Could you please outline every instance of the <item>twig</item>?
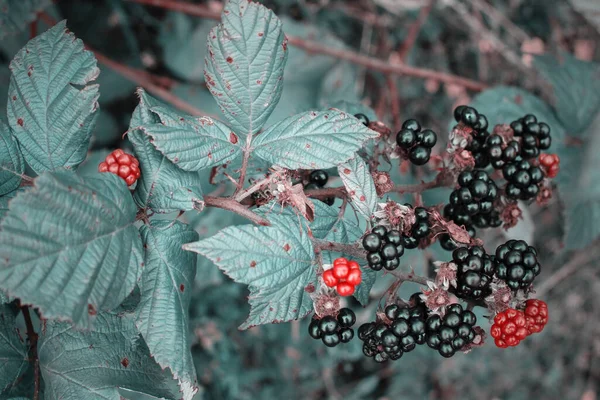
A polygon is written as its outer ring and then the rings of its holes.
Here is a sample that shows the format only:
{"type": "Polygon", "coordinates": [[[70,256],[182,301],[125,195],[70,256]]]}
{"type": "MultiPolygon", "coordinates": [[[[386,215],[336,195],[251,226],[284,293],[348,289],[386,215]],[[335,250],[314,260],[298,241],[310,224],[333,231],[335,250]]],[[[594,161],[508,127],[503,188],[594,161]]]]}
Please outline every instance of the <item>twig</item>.
{"type": "Polygon", "coordinates": [[[270,222],[266,219],[260,216],[249,209],[232,198],[205,196],[204,198],[205,206],[219,208],[233,212],[241,216],[246,218],[255,223],[259,225],[266,226],[270,226],[270,222]]]}
{"type": "Polygon", "coordinates": [[[241,167],[239,180],[237,184],[237,187],[232,197],[234,197],[243,189],[251,150],[252,133],[250,131],[247,136],[246,142],[245,146],[243,150],[243,158],[241,167]]]}
{"type": "Polygon", "coordinates": [[[40,391],[40,379],[39,360],[37,350],[37,345],[39,336],[35,331],[33,325],[28,306],[21,306],[21,310],[26,324],[27,336],[29,340],[29,361],[33,364],[34,370],[34,391],[33,400],[38,400],[40,391]]]}
{"type": "Polygon", "coordinates": [[[405,281],[416,283],[423,285],[427,285],[427,283],[432,281],[433,280],[427,278],[416,275],[412,273],[404,274],[406,273],[401,273],[394,271],[387,271],[387,272],[395,277],[400,281],[404,282],[405,281]]]}
{"type": "Polygon", "coordinates": [[[410,25],[406,40],[403,43],[399,51],[398,52],[401,60],[405,62],[407,57],[414,45],[417,39],[422,27],[430,13],[432,9],[435,4],[436,0],[430,0],[428,4],[420,9],[419,14],[415,22],[410,25]]]}
{"type": "MultiPolygon", "coordinates": [[[[327,55],[344,60],[381,72],[427,79],[431,78],[441,82],[459,85],[474,91],[481,91],[488,87],[486,84],[451,74],[423,68],[412,67],[404,64],[392,64],[385,60],[381,60],[360,54],[352,51],[332,48],[313,41],[306,40],[295,36],[287,36],[289,44],[302,49],[310,53],[327,55]]],[[[214,19],[216,20],[220,19],[220,12],[209,8],[205,5],[184,3],[180,1],[172,0],[129,0],[127,1],[175,10],[191,15],[214,19]]]]}

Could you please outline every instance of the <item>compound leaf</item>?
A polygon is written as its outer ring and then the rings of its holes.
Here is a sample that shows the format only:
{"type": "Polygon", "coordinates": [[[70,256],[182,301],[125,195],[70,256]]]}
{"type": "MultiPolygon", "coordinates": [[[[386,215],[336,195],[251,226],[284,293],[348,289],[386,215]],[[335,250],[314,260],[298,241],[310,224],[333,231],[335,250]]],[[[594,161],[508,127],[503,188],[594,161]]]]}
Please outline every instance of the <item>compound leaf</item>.
{"type": "MultiPolygon", "coordinates": [[[[171,107],[153,98],[140,89],[138,93],[140,99],[141,111],[145,116],[141,125],[137,126],[132,123],[130,129],[141,130],[152,138],[150,142],[170,161],[178,167],[186,171],[197,171],[225,163],[239,155],[241,150],[238,137],[227,125],[208,117],[196,117],[188,115],[182,115],[171,107]]],[[[139,122],[139,118],[134,115],[133,122],[139,122]]]]}
{"type": "Polygon", "coordinates": [[[183,244],[198,240],[199,236],[191,227],[178,221],[156,220],[149,225],[143,225],[141,229],[142,238],[145,245],[145,267],[142,275],[141,288],[141,300],[137,310],[136,326],[148,345],[151,353],[160,366],[171,370],[174,377],[180,381],[182,386],[193,386],[198,390],[196,375],[188,338],[189,328],[189,309],[196,270],[196,254],[182,250],[183,244]]]}
{"type": "Polygon", "coordinates": [[[152,359],[148,347],[137,331],[131,314],[120,315],[109,313],[99,313],[95,322],[94,331],[81,331],[67,323],[55,321],[48,321],[41,335],[38,348],[40,369],[44,383],[45,394],[44,398],[49,400],[70,398],[85,399],[101,399],[120,400],[119,387],[163,398],[171,399],[175,398],[169,389],[168,380],[158,364],[152,359]]]}
{"type": "Polygon", "coordinates": [[[23,174],[25,165],[23,158],[16,141],[12,135],[9,127],[1,117],[0,120],[0,197],[18,188],[21,182],[21,175],[23,174]]]}
{"type": "Polygon", "coordinates": [[[313,111],[299,114],[288,118],[272,126],[256,137],[254,143],[254,155],[280,166],[291,169],[306,169],[329,168],[344,162],[353,157],[355,152],[369,139],[377,136],[376,132],[367,128],[357,119],[341,111],[332,109],[328,111],[318,112],[313,111]]]}
{"type": "Polygon", "coordinates": [[[12,72],[9,88],[9,99],[7,109],[8,120],[15,137],[19,142],[24,158],[34,171],[39,174],[45,171],[66,168],[76,167],[85,159],[98,108],[98,85],[90,84],[100,74],[93,54],[85,50],[82,41],[76,38],[66,27],[64,20],[43,34],[31,40],[15,57],[9,65],[12,72]]]}
{"type": "Polygon", "coordinates": [[[0,224],[0,287],[11,295],[39,308],[46,318],[68,319],[80,327],[89,327],[91,318],[98,310],[109,310],[118,306],[133,289],[139,277],[142,249],[139,233],[134,225],[137,209],[123,180],[115,175],[107,173],[83,178],[71,171],[59,171],[52,173],[45,173],[36,179],[32,188],[18,194],[9,204],[9,211],[0,224]]]}
{"type": "Polygon", "coordinates": [[[377,204],[377,195],[374,182],[368,167],[361,157],[356,156],[345,163],[339,165],[338,168],[339,175],[343,182],[347,192],[352,200],[352,206],[362,215],[368,220],[370,220],[377,204]]]}
{"type": "Polygon", "coordinates": [[[215,235],[207,239],[185,245],[183,249],[201,254],[213,261],[221,270],[235,281],[249,285],[250,292],[249,301],[251,308],[249,317],[239,329],[244,329],[261,324],[283,322],[301,318],[312,310],[312,301],[305,289],[308,284],[315,282],[315,271],[313,267],[313,247],[308,235],[296,224],[279,224],[272,227],[256,227],[249,225],[225,228],[215,235]]]}
{"type": "Polygon", "coordinates": [[[257,133],[265,123],[280,99],[283,86],[283,74],[287,56],[287,40],[284,35],[280,21],[273,12],[258,3],[246,0],[229,0],[223,11],[220,24],[211,30],[208,36],[208,53],[205,59],[205,79],[209,89],[236,131],[243,135],[257,133]]]}
{"type": "Polygon", "coordinates": [[[143,89],[139,89],[140,103],[133,113],[128,138],[133,145],[135,154],[140,163],[141,177],[138,181],[134,194],[134,199],[137,205],[142,208],[149,208],[158,213],[168,213],[182,210],[186,211],[194,209],[200,211],[204,208],[200,178],[197,172],[184,171],[169,160],[150,143],[150,138],[142,130],[134,129],[137,126],[160,123],[159,117],[150,110],[155,106],[168,107],[147,94],[143,89]]]}
{"type": "Polygon", "coordinates": [[[28,349],[18,332],[15,322],[16,321],[17,311],[12,305],[8,304],[8,300],[0,291],[0,395],[5,394],[19,379],[24,374],[28,367],[28,349]]]}

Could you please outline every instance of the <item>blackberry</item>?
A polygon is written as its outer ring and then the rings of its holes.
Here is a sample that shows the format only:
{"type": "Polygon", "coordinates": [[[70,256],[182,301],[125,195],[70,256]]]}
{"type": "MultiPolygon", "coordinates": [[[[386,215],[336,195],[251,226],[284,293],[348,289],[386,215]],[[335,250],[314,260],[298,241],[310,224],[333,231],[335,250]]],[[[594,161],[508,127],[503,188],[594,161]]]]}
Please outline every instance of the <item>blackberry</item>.
{"type": "MultiPolygon", "coordinates": [[[[428,236],[430,231],[429,215],[427,211],[424,207],[415,207],[414,209],[415,221],[410,230],[410,236],[403,234],[402,241],[404,248],[408,249],[412,249],[417,248],[420,240],[428,236]]],[[[410,204],[405,204],[405,206],[412,207],[410,204]]]]}
{"type": "MultiPolygon", "coordinates": [[[[367,357],[372,357],[378,362],[383,362],[389,359],[394,360],[399,359],[402,355],[415,349],[416,345],[425,343],[426,339],[425,327],[425,323],[427,315],[425,306],[421,303],[417,303],[411,300],[414,305],[407,307],[403,307],[393,304],[386,307],[385,314],[391,324],[387,325],[382,322],[370,322],[362,325],[358,330],[358,336],[363,342],[363,352],[367,357]]],[[[412,296],[418,296],[418,293],[412,296]]]]}
{"type": "Polygon", "coordinates": [[[324,344],[329,347],[334,347],[340,343],[348,343],[354,336],[354,332],[352,328],[356,320],[356,316],[352,310],[348,308],[342,308],[339,312],[336,318],[332,316],[325,316],[321,320],[313,318],[309,326],[308,330],[310,336],[315,339],[321,339],[324,344]]]}
{"type": "Polygon", "coordinates": [[[528,161],[523,159],[518,159],[514,162],[504,165],[503,170],[503,176],[508,182],[505,189],[505,193],[506,197],[513,199],[529,200],[537,196],[539,189],[538,184],[543,180],[544,176],[542,169],[528,161]]]}
{"type": "Polygon", "coordinates": [[[370,122],[370,121],[366,115],[361,113],[358,113],[354,115],[354,117],[361,121],[365,126],[369,126],[370,122]]]}
{"type": "Polygon", "coordinates": [[[376,226],[371,232],[364,237],[362,243],[364,248],[367,252],[367,260],[369,265],[372,269],[377,271],[382,269],[393,270],[397,268],[400,264],[400,257],[404,254],[404,249],[402,235],[398,230],[392,230],[388,231],[384,226],[376,226]]]}
{"type": "Polygon", "coordinates": [[[402,124],[402,129],[397,133],[396,140],[398,146],[406,152],[410,161],[416,165],[424,165],[430,160],[431,150],[435,145],[437,141],[437,136],[435,132],[430,129],[424,129],[422,130],[420,125],[415,119],[409,119],[402,124]]]}
{"type": "Polygon", "coordinates": [[[468,300],[479,300],[487,296],[492,292],[490,287],[495,270],[495,265],[491,256],[487,255],[483,247],[475,246],[470,248],[462,247],[455,250],[452,255],[453,261],[457,266],[457,271],[456,276],[457,282],[456,293],[457,297],[468,300]]]}
{"type": "Polygon", "coordinates": [[[478,215],[485,215],[490,214],[493,209],[493,204],[498,196],[498,191],[495,183],[491,180],[486,172],[481,170],[464,171],[459,175],[458,180],[459,187],[452,192],[449,198],[449,202],[444,211],[454,222],[460,225],[470,226],[473,225],[472,217],[478,215]]]}
{"type": "Polygon", "coordinates": [[[500,169],[507,163],[514,162],[520,153],[520,145],[518,141],[514,140],[509,141],[505,147],[503,144],[503,140],[501,136],[496,134],[493,134],[488,137],[486,144],[486,154],[493,168],[500,169]]]}
{"type": "Polygon", "coordinates": [[[451,357],[465,346],[473,342],[476,336],[474,328],[476,321],[476,317],[474,313],[468,310],[464,310],[460,304],[452,304],[446,308],[446,314],[442,317],[436,314],[430,316],[426,322],[426,339],[428,346],[438,351],[442,356],[447,358],[451,357]]]}
{"type": "Polygon", "coordinates": [[[454,115],[456,122],[460,123],[472,129],[472,139],[465,149],[471,153],[474,159],[476,168],[484,168],[488,166],[490,162],[486,149],[486,141],[489,135],[487,131],[488,125],[487,118],[472,107],[462,105],[455,108],[454,115]]]}
{"type": "Polygon", "coordinates": [[[499,211],[493,210],[488,214],[479,214],[472,217],[471,219],[474,225],[478,228],[483,228],[494,227],[492,228],[501,227],[502,223],[501,217],[499,211]]]}
{"type": "MultiPolygon", "coordinates": [[[[304,188],[305,190],[309,190],[323,188],[326,184],[329,178],[327,172],[322,170],[315,170],[310,173],[309,178],[309,182],[304,188]]],[[[328,197],[330,198],[320,199],[319,200],[330,206],[334,204],[335,200],[335,197],[328,197]]]]}
{"type": "Polygon", "coordinates": [[[512,290],[523,289],[529,287],[537,275],[539,275],[541,267],[537,259],[537,252],[535,248],[528,245],[525,241],[519,240],[510,240],[496,248],[495,258],[496,276],[507,284],[512,290]]]}
{"type": "Polygon", "coordinates": [[[510,125],[515,135],[516,136],[521,138],[521,156],[526,159],[538,157],[540,153],[540,150],[548,150],[551,144],[551,131],[549,126],[543,122],[539,122],[535,116],[531,114],[529,114],[513,122],[510,125]]]}

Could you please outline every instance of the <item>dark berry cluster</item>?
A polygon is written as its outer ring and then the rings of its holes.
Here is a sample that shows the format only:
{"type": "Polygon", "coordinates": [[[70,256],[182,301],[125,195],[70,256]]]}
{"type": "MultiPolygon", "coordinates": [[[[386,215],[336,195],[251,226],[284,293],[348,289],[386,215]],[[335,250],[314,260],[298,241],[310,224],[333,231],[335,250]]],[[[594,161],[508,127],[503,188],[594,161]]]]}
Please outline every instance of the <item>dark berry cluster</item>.
{"type": "Polygon", "coordinates": [[[487,296],[491,293],[491,285],[496,268],[492,257],[488,255],[482,247],[475,246],[470,248],[462,247],[455,250],[452,255],[453,261],[457,265],[456,278],[457,282],[456,291],[457,296],[464,299],[479,300],[487,296]]]}
{"type": "Polygon", "coordinates": [[[511,289],[515,290],[529,287],[535,278],[540,272],[541,267],[537,259],[537,252],[535,248],[528,245],[525,241],[519,240],[510,240],[504,244],[497,247],[495,256],[496,272],[496,276],[505,282],[511,289]]]}
{"type": "Polygon", "coordinates": [[[309,326],[309,335],[315,339],[320,339],[327,347],[334,347],[340,343],[348,343],[354,336],[354,331],[352,327],[356,321],[356,317],[353,311],[348,308],[342,308],[339,312],[336,318],[332,316],[326,316],[321,319],[313,319],[309,326]]]}
{"type": "MultiPolygon", "coordinates": [[[[367,252],[367,260],[370,267],[374,270],[380,270],[384,268],[388,270],[395,270],[400,264],[400,258],[404,253],[404,249],[413,249],[418,247],[419,241],[429,235],[430,229],[429,215],[426,209],[422,207],[414,207],[415,222],[410,229],[410,234],[404,234],[399,231],[394,229],[390,230],[383,226],[375,226],[370,233],[364,236],[362,243],[364,248],[367,252]]],[[[405,205],[411,207],[410,203],[405,205]]]]}
{"type": "Polygon", "coordinates": [[[447,216],[455,222],[460,225],[470,226],[480,224],[497,223],[484,218],[473,218],[477,216],[487,216],[493,211],[494,203],[498,196],[498,191],[494,182],[484,170],[476,170],[474,171],[464,171],[459,175],[458,180],[459,187],[452,192],[449,199],[449,203],[444,211],[447,216]]]}
{"type": "Polygon", "coordinates": [[[521,149],[519,142],[515,140],[509,141],[506,146],[503,146],[504,142],[503,138],[497,134],[491,134],[486,141],[486,155],[493,168],[497,169],[501,169],[505,164],[513,162],[519,157],[521,149]]]}
{"type": "Polygon", "coordinates": [[[462,105],[455,108],[454,113],[455,121],[471,128],[472,138],[466,148],[467,151],[471,152],[474,159],[476,168],[484,168],[489,165],[489,159],[486,152],[486,141],[489,135],[487,131],[488,125],[487,118],[472,107],[462,105]]]}
{"type": "MultiPolygon", "coordinates": [[[[316,189],[323,188],[327,184],[329,177],[326,171],[320,170],[315,170],[310,173],[309,178],[309,183],[305,187],[306,190],[316,189]]],[[[335,200],[334,196],[329,198],[326,198],[321,201],[330,206],[334,204],[335,200]]]]}
{"type": "Polygon", "coordinates": [[[422,344],[426,342],[425,329],[425,323],[427,315],[427,309],[420,300],[418,292],[411,297],[411,302],[412,306],[402,307],[395,304],[387,306],[385,310],[385,314],[389,324],[382,322],[371,322],[361,325],[358,330],[358,336],[363,342],[363,352],[366,356],[371,357],[378,362],[383,362],[389,359],[396,360],[400,358],[403,354],[414,350],[417,344],[422,344]]]}
{"type": "Polygon", "coordinates": [[[428,345],[432,348],[438,351],[440,355],[447,358],[451,357],[458,351],[467,345],[473,343],[476,336],[474,328],[476,321],[476,317],[474,313],[465,309],[459,304],[452,304],[446,308],[446,311],[443,317],[436,314],[430,315],[426,322],[426,340],[428,345]]]}
{"type": "Polygon", "coordinates": [[[523,159],[505,165],[503,166],[503,176],[508,182],[505,189],[505,194],[507,198],[514,199],[528,200],[536,197],[539,192],[538,184],[543,180],[544,174],[541,168],[533,164],[528,160],[523,159]]]}
{"type": "Polygon", "coordinates": [[[397,145],[408,154],[408,157],[411,162],[416,165],[424,165],[430,160],[431,150],[435,145],[437,141],[437,135],[432,129],[424,129],[422,130],[420,125],[415,119],[409,119],[403,123],[402,128],[397,134],[396,139],[397,145]]]}
{"type": "Polygon", "coordinates": [[[550,128],[545,122],[538,122],[536,116],[529,114],[513,122],[510,125],[514,133],[514,135],[521,138],[521,150],[520,155],[524,158],[534,158],[539,156],[541,150],[548,150],[551,144],[550,128]]]}

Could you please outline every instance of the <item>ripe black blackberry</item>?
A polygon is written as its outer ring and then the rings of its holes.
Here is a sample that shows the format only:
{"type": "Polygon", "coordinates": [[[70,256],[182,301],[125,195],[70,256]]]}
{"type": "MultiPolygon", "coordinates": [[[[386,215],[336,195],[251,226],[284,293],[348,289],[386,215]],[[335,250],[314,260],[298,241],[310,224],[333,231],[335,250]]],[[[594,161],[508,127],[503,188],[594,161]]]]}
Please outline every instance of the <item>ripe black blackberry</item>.
{"type": "Polygon", "coordinates": [[[490,161],[486,151],[486,141],[489,135],[487,131],[488,123],[486,116],[478,112],[475,108],[463,105],[454,108],[454,117],[457,122],[469,127],[472,129],[472,138],[471,140],[465,149],[471,153],[474,159],[476,168],[484,168],[488,166],[490,161]]]}
{"type": "Polygon", "coordinates": [[[308,329],[309,335],[315,339],[321,339],[324,344],[329,347],[334,347],[340,343],[348,343],[354,336],[354,332],[352,328],[356,320],[356,316],[352,310],[348,308],[342,308],[339,312],[336,318],[332,316],[326,316],[321,319],[312,319],[308,329]]]}
{"type": "Polygon", "coordinates": [[[496,134],[491,134],[487,140],[486,145],[486,155],[494,169],[500,169],[507,163],[514,162],[519,155],[521,150],[519,142],[515,140],[509,141],[506,146],[503,146],[503,140],[501,136],[496,134]]]}
{"type": "MultiPolygon", "coordinates": [[[[315,170],[310,173],[309,178],[309,182],[304,188],[308,190],[323,188],[326,184],[329,178],[327,172],[322,170],[315,170]]],[[[328,197],[330,198],[320,199],[321,201],[330,206],[334,204],[335,200],[335,197],[328,197]]]]}
{"type": "Polygon", "coordinates": [[[493,209],[493,204],[498,196],[498,191],[496,185],[486,172],[481,170],[464,171],[459,175],[458,180],[459,187],[452,192],[449,198],[449,204],[445,208],[444,213],[448,215],[454,222],[460,225],[471,226],[473,225],[472,217],[478,215],[486,215],[491,213],[493,209]]]}
{"type": "MultiPolygon", "coordinates": [[[[378,362],[383,362],[389,359],[393,360],[397,360],[405,353],[414,350],[417,344],[424,344],[426,339],[425,332],[425,323],[427,316],[426,309],[422,303],[416,303],[411,300],[412,306],[402,307],[395,304],[387,306],[384,313],[391,324],[387,325],[383,322],[372,322],[364,324],[359,328],[358,333],[359,338],[363,341],[363,352],[367,357],[372,357],[378,362]]],[[[412,296],[418,296],[418,293],[412,296]]]]}
{"type": "Polygon", "coordinates": [[[539,189],[538,184],[544,179],[544,174],[540,167],[533,165],[530,161],[519,158],[514,162],[504,165],[503,170],[503,175],[507,182],[505,193],[506,197],[513,199],[529,200],[537,196],[539,189]]]}
{"type": "MultiPolygon", "coordinates": [[[[418,247],[419,241],[424,238],[428,236],[430,232],[430,228],[429,215],[427,211],[424,207],[415,207],[414,209],[415,221],[411,228],[410,236],[408,235],[403,235],[402,239],[404,248],[409,249],[413,249],[418,247]]],[[[407,206],[412,207],[409,203],[404,205],[407,206]]]]}
{"type": "Polygon", "coordinates": [[[540,150],[546,150],[550,148],[551,142],[550,128],[545,122],[538,122],[536,116],[529,114],[511,123],[510,125],[515,135],[516,136],[521,138],[521,150],[520,155],[526,159],[538,157],[540,153],[540,150]]]}
{"type": "Polygon", "coordinates": [[[435,132],[430,129],[425,129],[421,130],[420,124],[415,119],[409,119],[402,124],[402,129],[397,133],[396,140],[398,146],[406,152],[410,161],[416,165],[424,165],[429,161],[431,153],[431,148],[433,148],[437,141],[437,136],[435,132]]]}
{"type": "Polygon", "coordinates": [[[535,248],[528,245],[525,241],[519,240],[508,240],[505,244],[501,245],[496,249],[495,258],[496,276],[507,284],[512,290],[523,289],[529,287],[535,278],[540,272],[541,267],[537,259],[537,252],[535,248]]]}
{"type": "Polygon", "coordinates": [[[377,226],[372,229],[371,233],[367,234],[362,241],[363,247],[367,252],[367,260],[369,265],[372,269],[377,271],[382,269],[393,270],[397,268],[400,264],[400,258],[404,252],[403,238],[401,233],[397,230],[389,230],[383,226],[377,226]]]}
{"type": "Polygon", "coordinates": [[[442,317],[436,314],[429,316],[426,322],[426,340],[429,347],[437,350],[442,356],[447,358],[452,357],[455,353],[474,341],[476,334],[475,330],[473,329],[476,322],[476,317],[474,313],[465,309],[459,304],[452,304],[446,308],[446,314],[442,317]]]}
{"type": "Polygon", "coordinates": [[[479,300],[487,296],[491,293],[491,285],[495,269],[495,265],[492,258],[485,251],[482,247],[475,246],[470,248],[462,247],[455,250],[452,255],[453,261],[457,267],[457,271],[456,275],[457,285],[455,292],[457,297],[468,300],[479,300]]]}

